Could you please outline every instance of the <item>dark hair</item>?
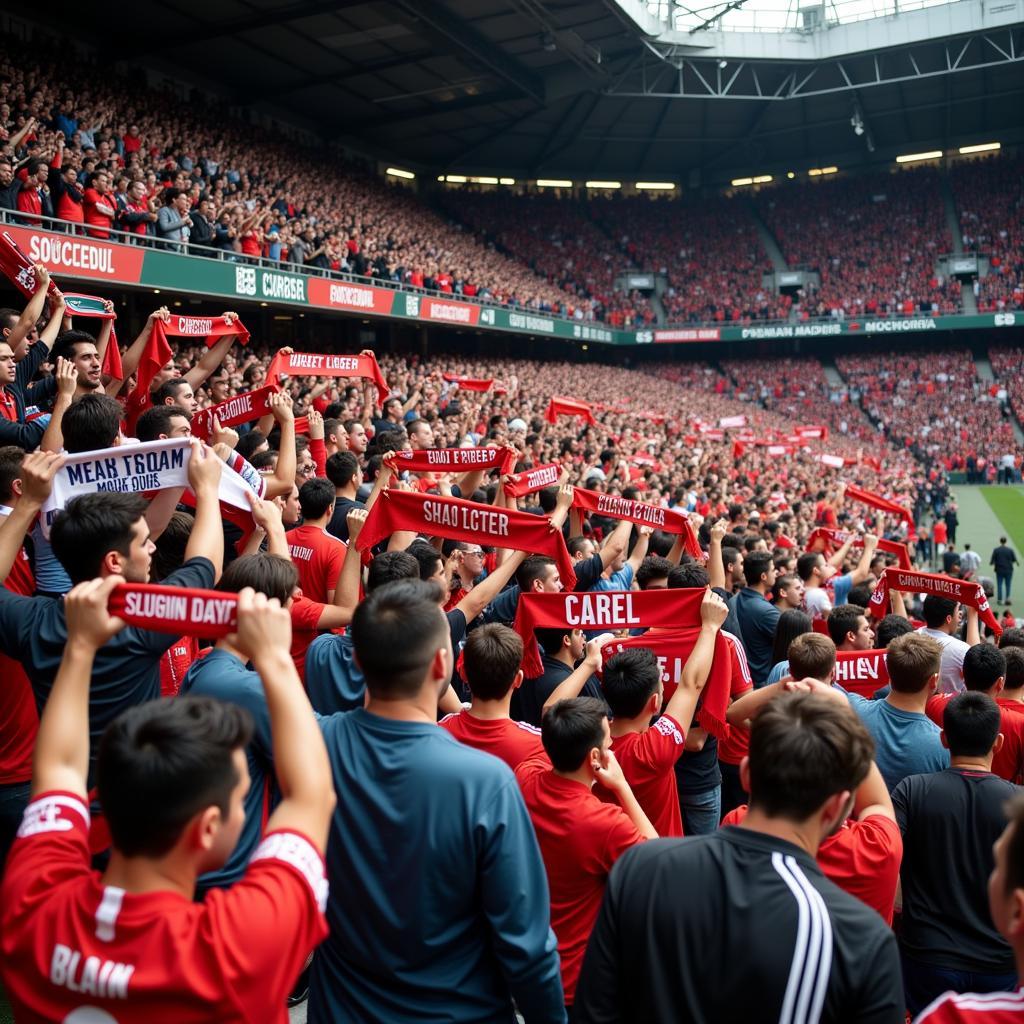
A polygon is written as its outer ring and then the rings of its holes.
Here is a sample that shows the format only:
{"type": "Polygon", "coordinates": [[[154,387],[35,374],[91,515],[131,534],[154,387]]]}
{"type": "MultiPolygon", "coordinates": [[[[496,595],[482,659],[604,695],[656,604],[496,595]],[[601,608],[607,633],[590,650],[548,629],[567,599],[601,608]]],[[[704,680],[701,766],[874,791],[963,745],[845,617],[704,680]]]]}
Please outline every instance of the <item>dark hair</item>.
{"type": "Polygon", "coordinates": [[[992,697],[982,692],[967,692],[957,695],[947,702],[944,709],[942,724],[950,754],[955,757],[985,757],[991,752],[1000,730],[1001,720],[1000,708],[992,697]]]}
{"type": "Polygon", "coordinates": [[[179,390],[188,385],[189,382],[183,378],[173,378],[163,382],[156,390],[152,392],[152,401],[154,406],[166,405],[169,398],[172,405],[176,405],[179,390]]]}
{"type": "Polygon", "coordinates": [[[199,812],[216,805],[224,818],[228,818],[231,794],[240,780],[232,754],[249,743],[254,728],[248,711],[235,704],[201,696],[184,696],[145,703],[123,712],[107,727],[99,746],[97,777],[99,795],[115,848],[125,856],[162,857],[175,846],[188,822],[199,812]]]}
{"type": "Polygon", "coordinates": [[[809,553],[801,554],[797,560],[797,573],[801,580],[805,582],[810,579],[819,564],[819,559],[824,559],[820,552],[809,553]]]}
{"type": "Polygon", "coordinates": [[[771,659],[773,665],[783,661],[787,659],[790,645],[798,636],[809,632],[813,629],[811,617],[804,611],[793,609],[788,609],[780,613],[775,629],[771,659]]]}
{"type": "Polygon", "coordinates": [[[183,418],[188,422],[189,414],[178,406],[154,405],[146,410],[137,420],[135,431],[135,435],[140,441],[147,442],[159,439],[161,434],[168,436],[173,428],[171,422],[175,418],[183,418]]]}
{"type": "MultiPolygon", "coordinates": [[[[96,346],[96,338],[88,332],[82,330],[74,329],[64,331],[55,339],[48,356],[48,361],[55,366],[59,357],[72,361],[75,357],[75,346],[79,343],[88,343],[96,346]]],[[[115,343],[111,339],[110,344],[115,343]]]]}
{"type": "Polygon", "coordinates": [[[179,510],[172,514],[160,536],[154,541],[155,549],[152,559],[150,576],[151,582],[159,583],[184,563],[186,550],[194,525],[194,517],[191,513],[179,510]]]}
{"type": "Polygon", "coordinates": [[[541,725],[542,742],[554,769],[563,772],[576,771],[581,767],[591,751],[602,746],[604,739],[603,723],[607,717],[607,710],[603,702],[595,698],[579,697],[557,702],[544,713],[541,725]]]}
{"type": "Polygon", "coordinates": [[[64,412],[61,424],[65,450],[71,454],[100,450],[114,446],[119,435],[123,409],[116,400],[104,394],[86,394],[77,400],[64,412]]]}
{"type": "Polygon", "coordinates": [[[873,591],[872,587],[866,583],[852,586],[847,597],[847,604],[858,606],[866,610],[869,606],[873,591]]]}
{"type": "Polygon", "coordinates": [[[913,625],[907,618],[891,613],[884,616],[875,628],[876,636],[875,643],[877,648],[882,649],[887,648],[895,638],[914,631],[913,625]]]}
{"type": "Polygon", "coordinates": [[[856,605],[844,604],[832,609],[827,618],[827,626],[830,638],[838,649],[846,640],[848,633],[856,633],[859,627],[859,620],[865,617],[865,608],[856,605]]]}
{"type": "Polygon", "coordinates": [[[747,585],[753,587],[761,582],[761,577],[773,568],[773,561],[771,556],[768,552],[754,551],[745,556],[743,571],[747,585]]]}
{"type": "Polygon", "coordinates": [[[368,567],[365,591],[369,593],[387,584],[397,581],[411,579],[419,580],[420,576],[419,564],[414,556],[406,551],[385,551],[375,556],[368,567]]]}
{"type": "Polygon", "coordinates": [[[902,693],[919,693],[940,670],[942,647],[936,640],[921,633],[913,632],[896,638],[888,645],[886,659],[892,690],[902,693]]]}
{"type": "Polygon", "coordinates": [[[299,574],[296,566],[291,560],[282,556],[259,552],[236,558],[226,567],[216,589],[234,594],[247,586],[271,598],[277,598],[283,605],[290,599],[299,583],[299,574]]]}
{"type": "Polygon", "coordinates": [[[545,654],[553,657],[563,648],[565,638],[575,631],[575,627],[542,627],[534,629],[535,638],[545,654]]]}
{"type": "Polygon", "coordinates": [[[141,494],[100,492],[75,497],[64,509],[58,512],[52,524],[50,541],[53,552],[75,584],[98,577],[106,554],[114,550],[127,558],[132,543],[134,526],[144,516],[149,504],[141,494]]]}
{"type": "Polygon", "coordinates": [[[280,452],[270,449],[252,454],[248,460],[254,469],[258,471],[268,470],[275,471],[280,452]]]}
{"type": "MultiPolygon", "coordinates": [[[[737,546],[729,545],[723,543],[721,550],[721,555],[723,566],[727,571],[729,567],[738,561],[741,556],[741,552],[737,546]]],[[[741,542],[737,537],[736,541],[737,545],[741,542]]]]}
{"type": "Polygon", "coordinates": [[[856,715],[825,697],[812,693],[787,693],[771,701],[753,721],[750,733],[749,758],[751,805],[771,817],[803,821],[819,810],[826,800],[843,791],[855,792],[870,770],[875,750],[871,736],[856,715]]]}
{"type": "Polygon", "coordinates": [[[333,453],[326,461],[326,476],[336,488],[342,488],[347,486],[357,474],[359,469],[359,462],[355,455],[348,451],[340,451],[333,453]]]}
{"type": "Polygon", "coordinates": [[[516,579],[521,591],[525,593],[530,590],[532,583],[536,580],[543,580],[549,575],[549,566],[555,566],[556,562],[551,557],[540,555],[532,555],[527,557],[516,571],[516,579]]]}
{"type": "MultiPolygon", "coordinates": [[[[589,543],[594,543],[590,537],[579,535],[569,539],[567,543],[567,550],[570,556],[574,556],[583,552],[585,546],[589,543]]],[[[597,547],[596,542],[593,546],[597,547]]]]}
{"type": "Polygon", "coordinates": [[[255,428],[251,430],[241,434],[235,449],[236,453],[247,459],[251,462],[251,456],[256,453],[256,449],[266,440],[266,436],[259,430],[255,428]]]}
{"type": "Polygon", "coordinates": [[[523,643],[521,638],[513,629],[498,623],[488,623],[470,632],[462,652],[463,673],[472,695],[476,698],[487,701],[503,699],[508,693],[520,668],[523,655],[523,643]]]}
{"type": "MultiPolygon", "coordinates": [[[[786,573],[777,576],[775,583],[773,585],[771,592],[773,602],[777,602],[781,599],[782,592],[796,582],[799,578],[794,574],[790,573],[786,573]]],[[[776,557],[775,561],[776,569],[778,570],[780,562],[786,560],[776,557]]]]}
{"type": "Polygon", "coordinates": [[[937,629],[945,625],[947,618],[955,615],[958,601],[932,594],[927,594],[923,602],[923,617],[928,628],[937,629]]]}
{"type": "Polygon", "coordinates": [[[673,567],[668,576],[668,589],[691,589],[704,588],[709,585],[709,579],[707,571],[704,566],[695,561],[689,561],[673,567]]]}
{"type": "Polygon", "coordinates": [[[1011,647],[1024,648],[1024,628],[1020,627],[1010,627],[1003,630],[998,642],[998,647],[1003,650],[1011,647]]]}
{"type": "Polygon", "coordinates": [[[1009,647],[1002,650],[1006,662],[1005,689],[1010,690],[1015,690],[1024,686],[1024,649],[1017,647],[1009,647]]]}
{"type": "Polygon", "coordinates": [[[966,690],[987,692],[998,680],[1006,676],[1006,658],[1002,651],[990,644],[982,643],[970,647],[965,653],[963,663],[963,676],[966,690]]]}
{"type": "Polygon", "coordinates": [[[652,580],[663,578],[667,579],[675,565],[667,559],[658,555],[647,555],[642,561],[636,572],[635,577],[638,587],[642,591],[647,589],[652,580]]]}
{"type": "Polygon", "coordinates": [[[372,696],[393,699],[410,698],[419,693],[427,670],[437,651],[449,643],[449,632],[446,620],[439,607],[436,587],[415,579],[404,579],[373,589],[356,608],[350,629],[355,655],[372,696]]]}
{"type": "Polygon", "coordinates": [[[661,671],[656,657],[649,648],[637,647],[623,650],[610,657],[604,664],[602,683],[602,692],[615,718],[633,718],[640,714],[652,694],[656,693],[661,679],[661,671]]]}
{"type": "Polygon", "coordinates": [[[329,510],[336,500],[335,487],[328,479],[317,477],[303,483],[299,490],[299,502],[304,520],[314,520],[323,517],[329,510]]]}
{"type": "Polygon", "coordinates": [[[817,632],[809,631],[795,638],[787,649],[790,673],[793,679],[811,678],[826,682],[830,679],[836,662],[836,647],[830,639],[817,632]]]}
{"type": "Polygon", "coordinates": [[[20,479],[22,464],[26,453],[24,449],[18,446],[11,445],[0,447],[0,503],[9,503],[14,496],[14,481],[20,479]]]}
{"type": "Polygon", "coordinates": [[[434,546],[421,538],[417,538],[405,550],[416,559],[418,566],[418,575],[421,580],[428,580],[435,576],[439,562],[443,561],[442,556],[434,546]]]}

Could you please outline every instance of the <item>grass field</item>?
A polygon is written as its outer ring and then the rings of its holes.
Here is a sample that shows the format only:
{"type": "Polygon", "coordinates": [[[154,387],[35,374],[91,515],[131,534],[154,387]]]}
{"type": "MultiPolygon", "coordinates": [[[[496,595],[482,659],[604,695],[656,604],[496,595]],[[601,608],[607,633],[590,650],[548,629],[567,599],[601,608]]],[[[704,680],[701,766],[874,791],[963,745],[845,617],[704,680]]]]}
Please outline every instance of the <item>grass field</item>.
{"type": "Polygon", "coordinates": [[[980,489],[987,503],[1006,529],[1011,544],[1018,553],[1019,558],[1024,549],[1024,487],[1010,486],[985,486],[980,489]]]}

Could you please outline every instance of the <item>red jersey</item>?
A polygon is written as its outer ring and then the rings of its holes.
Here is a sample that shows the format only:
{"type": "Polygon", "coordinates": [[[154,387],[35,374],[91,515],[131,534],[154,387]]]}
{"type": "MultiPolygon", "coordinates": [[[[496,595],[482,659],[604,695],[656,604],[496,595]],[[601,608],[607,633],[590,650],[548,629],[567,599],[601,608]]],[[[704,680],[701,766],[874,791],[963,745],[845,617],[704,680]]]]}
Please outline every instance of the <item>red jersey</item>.
{"type": "Polygon", "coordinates": [[[161,694],[164,698],[178,695],[182,681],[190,666],[199,656],[199,641],[194,637],[182,637],[160,658],[161,694]]]}
{"type": "MultiPolygon", "coordinates": [[[[637,800],[660,837],[683,837],[683,830],[674,765],[682,753],[685,740],[684,730],[679,722],[669,715],[662,715],[653,726],[641,733],[635,732],[612,738],[612,749],[637,800]]],[[[597,784],[593,791],[601,800],[618,806],[618,800],[614,793],[597,784]]]]}
{"type": "Polygon", "coordinates": [[[947,992],[925,1008],[917,1018],[915,1024],[1021,1024],[1024,1020],[1024,987],[1014,992],[997,992],[981,994],[947,992]]]}
{"type": "Polygon", "coordinates": [[[212,890],[201,904],[172,892],[133,894],[103,883],[100,873],[91,871],[88,846],[89,810],[78,795],[51,791],[36,798],[28,807],[7,861],[0,900],[0,972],[19,1024],[77,1020],[115,1020],[122,1024],[185,1024],[203,1022],[287,1021],[286,998],[311,950],[327,935],[324,911],[328,891],[322,857],[306,838],[292,831],[273,832],[262,840],[243,879],[227,890],[212,890]]]}
{"type": "Polygon", "coordinates": [[[109,238],[109,231],[113,224],[116,211],[116,202],[110,194],[101,194],[93,188],[86,188],[83,194],[84,220],[86,224],[92,226],[89,232],[90,236],[96,238],[109,238]]]}
{"type": "MultiPolygon", "coordinates": [[[[876,813],[861,820],[847,819],[839,830],[820,844],[816,859],[824,874],[842,889],[876,911],[891,927],[903,848],[902,836],[896,821],[876,813]]],[[[741,805],[723,817],[722,826],[741,824],[747,815],[747,805],[741,805]]]]}
{"type": "MultiPolygon", "coordinates": [[[[739,639],[727,631],[721,629],[721,634],[725,639],[730,651],[731,671],[730,701],[734,700],[754,687],[745,651],[739,639]]],[[[730,727],[727,736],[718,743],[718,757],[720,761],[738,766],[749,751],[749,730],[730,727]]]]}
{"type": "MultiPolygon", "coordinates": [[[[1019,714],[1019,710],[1022,706],[1018,702],[998,697],[995,701],[1000,708],[1000,732],[1004,735],[1003,744],[994,756],[991,770],[995,774],[1012,783],[1018,784],[1024,774],[1024,715],[1019,714]]],[[[936,694],[928,700],[925,711],[929,718],[942,728],[945,706],[955,694],[936,694]]]]}
{"type": "Polygon", "coordinates": [[[305,683],[305,659],[308,648],[320,633],[318,623],[325,607],[323,603],[311,600],[300,594],[294,597],[289,609],[292,623],[292,642],[290,652],[300,678],[305,683]]]}
{"type": "Polygon", "coordinates": [[[299,573],[299,583],[304,595],[311,600],[326,603],[330,601],[330,595],[336,588],[347,545],[320,526],[302,525],[286,534],[290,555],[299,573]]]}
{"type": "Polygon", "coordinates": [[[514,771],[522,762],[532,758],[547,758],[541,740],[541,730],[529,724],[508,719],[483,719],[473,716],[466,708],[460,712],[449,714],[440,720],[439,725],[446,729],[459,742],[497,757],[504,761],[514,771]]]}
{"type": "Polygon", "coordinates": [[[18,422],[18,416],[16,400],[12,393],[5,387],[0,387],[0,416],[11,422],[18,422]]]}
{"type": "Polygon", "coordinates": [[[620,855],[644,838],[621,808],[604,803],[584,784],[557,776],[546,761],[532,760],[521,764],[516,773],[539,843],[549,884],[551,905],[551,926],[557,938],[566,1003],[572,1003],[587,943],[602,901],[609,872],[620,855]]]}

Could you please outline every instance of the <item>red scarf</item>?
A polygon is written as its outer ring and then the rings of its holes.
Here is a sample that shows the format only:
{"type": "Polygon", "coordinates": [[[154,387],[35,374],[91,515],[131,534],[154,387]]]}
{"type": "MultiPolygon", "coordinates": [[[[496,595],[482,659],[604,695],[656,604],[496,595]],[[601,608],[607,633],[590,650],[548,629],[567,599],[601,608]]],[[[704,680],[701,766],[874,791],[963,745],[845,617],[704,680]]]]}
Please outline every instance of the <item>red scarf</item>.
{"type": "Polygon", "coordinates": [[[552,463],[538,466],[514,475],[505,484],[505,493],[519,499],[549,486],[557,485],[563,468],[557,463],[552,463]]]}
{"type": "MultiPolygon", "coordinates": [[[[613,642],[604,648],[604,658],[625,649],[642,648],[650,649],[658,659],[664,685],[664,701],[668,702],[681,680],[683,668],[697,641],[701,627],[697,625],[664,633],[647,634],[613,642]]],[[[726,717],[732,686],[731,655],[725,638],[720,630],[716,633],[713,661],[707,681],[701,692],[700,703],[696,717],[700,726],[719,739],[725,739],[729,732],[726,717]]]]}
{"type": "Polygon", "coordinates": [[[595,513],[652,527],[674,534],[682,534],[685,539],[685,551],[694,559],[703,559],[704,555],[693,527],[684,513],[631,499],[608,495],[576,487],[573,492],[573,506],[588,513],[595,513]]]}
{"type": "Polygon", "coordinates": [[[552,397],[544,415],[546,421],[550,424],[555,424],[559,415],[565,415],[581,417],[590,425],[597,425],[589,404],[568,398],[562,397],[552,397]]]}
{"type": "Polygon", "coordinates": [[[218,420],[222,427],[233,427],[262,417],[270,413],[269,397],[280,390],[274,385],[268,385],[253,391],[245,392],[218,404],[197,412],[191,422],[192,435],[206,441],[212,433],[214,417],[218,420]]]}
{"type": "Polygon", "coordinates": [[[448,472],[471,472],[475,470],[498,470],[503,474],[508,473],[514,465],[516,454],[514,450],[504,447],[488,447],[484,448],[458,448],[397,451],[389,454],[387,461],[400,471],[407,470],[415,473],[448,472]]]}
{"type": "Polygon", "coordinates": [[[827,425],[809,425],[805,426],[798,426],[794,432],[802,438],[815,438],[824,441],[828,439],[829,433],[829,429],[827,425]]]}
{"type": "Polygon", "coordinates": [[[524,593],[520,595],[513,627],[523,640],[524,650],[522,669],[527,678],[538,677],[544,669],[533,631],[538,628],[584,629],[590,631],[614,631],[625,629],[657,627],[672,631],[700,623],[700,606],[706,591],[702,588],[642,591],[619,591],[544,593],[524,593]]]}
{"type": "Polygon", "coordinates": [[[884,571],[872,596],[869,607],[871,614],[877,618],[883,617],[889,604],[889,590],[904,592],[932,594],[952,600],[976,609],[982,621],[998,636],[1002,630],[991,610],[982,586],[976,582],[959,580],[943,575],[901,570],[897,568],[889,568],[884,571]]]}
{"type": "Polygon", "coordinates": [[[210,317],[196,317],[172,314],[167,321],[157,320],[154,324],[154,333],[177,337],[206,337],[209,348],[221,338],[229,335],[237,335],[241,344],[246,345],[250,338],[250,333],[238,318],[231,321],[222,316],[210,317]]]}
{"type": "Polygon", "coordinates": [[[443,378],[446,382],[458,384],[460,389],[469,391],[486,392],[490,390],[494,383],[493,379],[476,379],[452,374],[444,373],[443,378]]]}
{"type": "Polygon", "coordinates": [[[845,487],[845,497],[868,505],[897,516],[907,523],[909,528],[913,529],[914,523],[911,514],[902,506],[877,494],[848,483],[845,487]]]}
{"type": "Polygon", "coordinates": [[[411,531],[427,535],[550,556],[556,562],[563,585],[571,589],[576,581],[573,565],[561,533],[552,526],[548,518],[512,510],[501,509],[458,498],[449,498],[388,489],[382,491],[370,512],[358,537],[357,548],[365,551],[397,531],[411,531]]]}
{"type": "Polygon", "coordinates": [[[389,387],[373,353],[353,355],[323,354],[296,352],[287,355],[279,352],[274,356],[267,373],[267,379],[272,383],[279,383],[281,375],[298,376],[326,376],[344,378],[359,378],[371,380],[376,386],[380,403],[389,393],[389,387]]]}
{"type": "MultiPolygon", "coordinates": [[[[3,231],[0,235],[0,272],[27,298],[31,298],[36,290],[34,263],[21,249],[9,232],[3,231]]],[[[47,294],[52,295],[56,288],[56,281],[51,277],[47,294]]]]}
{"type": "Polygon", "coordinates": [[[177,636],[222,637],[236,631],[238,595],[209,590],[150,584],[121,584],[112,591],[108,604],[108,612],[123,619],[128,625],[177,636]]]}
{"type": "MultiPolygon", "coordinates": [[[[108,313],[101,298],[85,294],[64,292],[64,296],[67,306],[67,315],[106,320],[116,320],[116,313],[108,313]]],[[[101,371],[112,380],[123,381],[124,375],[115,327],[112,325],[108,343],[104,355],[101,371]]]]}
{"type": "Polygon", "coordinates": [[[870,699],[874,692],[889,683],[885,649],[859,651],[837,652],[834,681],[846,690],[858,693],[870,699]]]}
{"type": "MultiPolygon", "coordinates": [[[[808,537],[805,551],[811,551],[819,540],[824,543],[823,553],[828,555],[841,546],[850,536],[848,532],[829,528],[816,528],[808,537]]],[[[897,542],[878,539],[878,551],[896,556],[899,560],[899,568],[906,570],[911,570],[911,561],[906,545],[897,542]]],[[[862,537],[857,536],[852,546],[863,548],[864,542],[862,537]]]]}

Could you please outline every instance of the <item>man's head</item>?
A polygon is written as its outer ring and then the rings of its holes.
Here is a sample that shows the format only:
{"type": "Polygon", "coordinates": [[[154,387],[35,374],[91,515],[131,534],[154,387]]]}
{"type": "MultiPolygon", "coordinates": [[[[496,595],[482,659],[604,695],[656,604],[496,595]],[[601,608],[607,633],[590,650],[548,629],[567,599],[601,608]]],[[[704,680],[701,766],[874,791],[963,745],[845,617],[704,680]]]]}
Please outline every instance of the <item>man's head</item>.
{"type": "Polygon", "coordinates": [[[981,643],[971,647],[964,653],[963,672],[964,683],[967,690],[987,693],[994,697],[999,695],[1004,687],[1007,668],[1004,652],[989,644],[981,643]]]}
{"type": "Polygon", "coordinates": [[[356,660],[363,672],[371,698],[384,701],[413,700],[429,691],[431,702],[435,701],[447,686],[453,666],[449,627],[437,601],[437,588],[418,580],[401,580],[370,591],[365,599],[357,607],[350,627],[356,660]]]}
{"type": "Polygon", "coordinates": [[[190,383],[181,377],[163,382],[152,395],[153,405],[158,406],[162,405],[173,406],[179,409],[191,418],[198,410],[198,403],[190,383]]]}
{"type": "Polygon", "coordinates": [[[316,476],[317,469],[316,464],[309,450],[308,442],[304,437],[296,438],[296,484],[300,489],[306,481],[316,476]]]}
{"type": "Polygon", "coordinates": [[[896,638],[888,645],[886,659],[891,686],[895,692],[907,694],[931,693],[935,689],[940,669],[942,648],[936,640],[921,633],[913,632],[896,638]]]}
{"type": "Polygon", "coordinates": [[[558,593],[563,589],[558,568],[554,560],[548,556],[534,555],[526,558],[516,572],[516,580],[522,593],[558,593]]]}
{"type": "Polygon", "coordinates": [[[234,850],[244,822],[244,800],[250,781],[244,750],[252,735],[252,720],[248,712],[236,705],[205,697],[187,696],[141,704],[121,714],[105,731],[99,749],[97,777],[98,789],[115,849],[125,857],[162,858],[179,846],[197,861],[197,873],[221,867],[234,850]]]}
{"type": "Polygon", "coordinates": [[[269,598],[276,598],[284,607],[289,605],[299,584],[299,574],[295,565],[289,558],[262,552],[237,557],[226,568],[217,586],[218,590],[229,593],[236,593],[247,586],[269,598]]]}
{"type": "Polygon", "coordinates": [[[704,588],[709,585],[709,579],[707,571],[704,566],[695,561],[689,561],[673,567],[668,575],[668,589],[691,589],[704,588]]]}
{"type": "MultiPolygon", "coordinates": [[[[1006,671],[1004,689],[1004,696],[1010,696],[1012,690],[1014,696],[1020,696],[1019,692],[1024,686],[1024,649],[1017,647],[1009,647],[1002,650],[1006,663],[1006,671]]],[[[0,473],[2,473],[2,463],[0,463],[0,473]]]]}
{"type": "Polygon", "coordinates": [[[667,589],[669,575],[674,567],[668,559],[657,555],[648,555],[643,560],[637,570],[636,577],[637,586],[641,591],[661,589],[667,589]]]}
{"type": "Polygon", "coordinates": [[[644,714],[649,719],[660,710],[663,693],[662,674],[656,657],[649,648],[628,648],[613,655],[604,662],[602,682],[602,691],[614,717],[618,719],[634,719],[644,714]]]}
{"type": "Polygon", "coordinates": [[[874,631],[862,606],[847,604],[834,607],[827,618],[827,627],[832,641],[838,650],[847,651],[870,650],[874,643],[874,631]]]}
{"type": "Polygon", "coordinates": [[[328,479],[336,489],[341,490],[351,487],[358,488],[362,482],[362,474],[359,462],[356,456],[350,451],[338,451],[329,456],[326,462],[326,474],[328,479]]]}
{"type": "Polygon", "coordinates": [[[877,625],[875,633],[875,643],[879,649],[887,648],[895,638],[915,631],[913,625],[907,618],[890,613],[883,617],[877,625]]]}
{"type": "Polygon", "coordinates": [[[784,694],[770,702],[754,720],[751,728],[749,754],[740,765],[740,779],[750,794],[751,809],[770,817],[797,823],[815,821],[822,840],[839,828],[852,808],[854,793],[869,772],[874,755],[874,741],[854,713],[827,697],[812,693],[784,694]]]}
{"type": "Polygon", "coordinates": [[[959,627],[961,619],[961,605],[956,601],[929,593],[925,598],[923,604],[923,617],[928,628],[951,634],[955,632],[959,627]]]}
{"type": "Polygon", "coordinates": [[[423,420],[414,420],[408,424],[407,430],[409,441],[413,450],[422,450],[434,447],[434,441],[432,429],[429,423],[423,420]]]}
{"type": "Polygon", "coordinates": [[[206,383],[206,387],[210,396],[211,401],[215,404],[225,401],[230,397],[230,377],[225,367],[221,366],[216,369],[206,383]]]}
{"type": "Polygon", "coordinates": [[[523,645],[521,637],[513,630],[501,624],[488,623],[470,632],[462,652],[462,664],[465,678],[474,699],[484,701],[502,701],[510,691],[521,684],[523,676],[520,667],[523,655],[523,645]]]}
{"type": "Polygon", "coordinates": [[[567,551],[574,562],[588,561],[597,551],[597,546],[591,539],[581,535],[579,536],[570,538],[567,543],[567,551]]]}
{"type": "Polygon", "coordinates": [[[973,758],[984,760],[1001,748],[1003,738],[1000,733],[1001,715],[999,706],[990,695],[980,692],[966,692],[953,697],[944,708],[942,740],[953,758],[973,758]]]}
{"type": "Polygon", "coordinates": [[[737,548],[726,545],[721,548],[723,565],[726,576],[726,587],[730,588],[736,585],[741,585],[744,581],[744,556],[737,548]]]}
{"type": "Polygon", "coordinates": [[[798,680],[811,678],[827,684],[831,681],[836,661],[836,646],[830,639],[816,632],[808,632],[797,637],[790,644],[788,650],[789,671],[793,679],[798,680]]]}
{"type": "Polygon", "coordinates": [[[305,481],[299,490],[299,502],[303,518],[307,522],[318,522],[330,517],[334,510],[336,498],[335,488],[329,479],[322,478],[316,478],[305,481]]]}
{"type": "Polygon", "coordinates": [[[801,608],[803,603],[804,585],[798,576],[794,574],[788,573],[777,577],[772,589],[772,598],[775,605],[780,611],[788,609],[794,610],[801,608]]]}
{"type": "Polygon", "coordinates": [[[805,553],[797,559],[797,574],[806,586],[822,586],[832,573],[823,556],[819,553],[805,553]]]}
{"type": "Polygon", "coordinates": [[[75,401],[64,413],[61,423],[65,450],[72,454],[100,450],[112,447],[118,443],[123,409],[116,400],[104,394],[87,394],[75,401]]]}
{"type": "Polygon", "coordinates": [[[405,551],[416,559],[419,567],[419,578],[424,581],[434,582],[447,590],[447,583],[443,558],[436,548],[427,541],[421,538],[416,538],[405,551]]]}
{"type": "MultiPolygon", "coordinates": [[[[369,593],[389,583],[409,579],[422,580],[420,564],[415,556],[407,551],[385,551],[373,558],[368,568],[365,589],[369,593]]],[[[441,588],[435,588],[439,593],[441,588]]]]}
{"type": "Polygon", "coordinates": [[[541,722],[542,743],[555,771],[569,774],[588,766],[591,778],[596,777],[597,770],[607,765],[612,740],[606,710],[603,702],[594,698],[578,697],[573,699],[559,701],[546,711],[541,722]]]}
{"type": "MultiPolygon", "coordinates": [[[[99,391],[102,386],[102,365],[94,337],[85,331],[77,330],[68,330],[59,335],[52,347],[49,358],[55,366],[58,358],[63,358],[72,362],[78,372],[78,391],[99,391]]],[[[111,338],[109,344],[115,344],[111,338]]]]}
{"type": "Polygon", "coordinates": [[[361,422],[357,420],[350,420],[345,422],[344,427],[346,433],[348,450],[356,455],[361,456],[365,454],[369,441],[365,428],[361,422]]]}
{"type": "Polygon", "coordinates": [[[142,443],[167,438],[191,437],[190,417],[176,405],[157,405],[149,408],[138,418],[134,434],[142,443]]]}
{"type": "Polygon", "coordinates": [[[998,640],[998,647],[1003,650],[1009,647],[1018,647],[1024,649],[1024,628],[1018,627],[1009,627],[1004,629],[998,640]]]}
{"type": "Polygon", "coordinates": [[[586,641],[582,630],[559,627],[542,627],[534,630],[535,638],[545,654],[551,657],[557,657],[561,655],[567,655],[572,662],[578,661],[582,656],[586,641]]]}
{"type": "Polygon", "coordinates": [[[141,495],[101,492],[78,496],[56,515],[52,525],[50,541],[54,554],[64,567],[73,584],[117,574],[124,576],[128,582],[143,583],[149,580],[151,560],[154,548],[144,515],[149,504],[141,495]]]}
{"type": "Polygon", "coordinates": [[[21,495],[21,468],[26,453],[20,446],[0,446],[0,505],[13,505],[21,495]]]}
{"type": "Polygon", "coordinates": [[[994,847],[994,867],[989,879],[988,889],[989,905],[993,923],[1001,935],[1018,951],[1024,943],[1024,795],[1018,795],[1006,805],[1008,824],[994,847]]]}
{"type": "Polygon", "coordinates": [[[745,555],[743,569],[744,576],[747,586],[765,592],[770,591],[775,582],[776,574],[773,560],[770,554],[764,551],[753,551],[745,555]]]}

